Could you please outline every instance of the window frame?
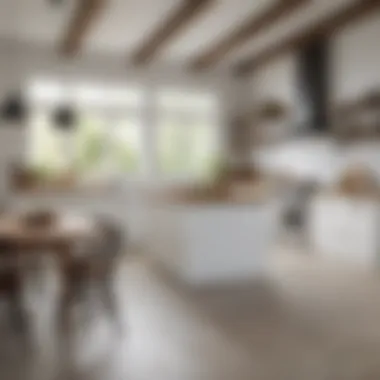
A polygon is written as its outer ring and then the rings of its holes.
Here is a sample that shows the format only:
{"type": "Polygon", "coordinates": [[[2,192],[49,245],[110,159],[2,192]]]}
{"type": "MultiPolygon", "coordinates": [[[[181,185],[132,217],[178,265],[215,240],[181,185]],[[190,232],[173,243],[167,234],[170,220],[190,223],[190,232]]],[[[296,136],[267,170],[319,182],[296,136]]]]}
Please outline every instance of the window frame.
{"type": "MultiPolygon", "coordinates": [[[[175,174],[171,175],[163,170],[160,163],[159,150],[160,139],[159,135],[160,131],[160,118],[159,114],[167,112],[174,114],[190,115],[190,118],[196,119],[198,117],[193,118],[194,112],[197,114],[201,113],[206,123],[210,124],[208,128],[213,130],[213,145],[212,149],[216,159],[220,155],[222,147],[222,136],[219,117],[220,103],[218,98],[214,92],[208,91],[192,91],[176,88],[162,88],[155,91],[154,104],[156,118],[155,122],[156,126],[155,146],[156,162],[157,171],[159,178],[165,182],[174,183],[190,183],[197,182],[201,179],[201,175],[192,174],[187,172],[182,174],[175,174]],[[202,98],[209,101],[209,105],[202,104],[202,98]],[[177,101],[182,96],[185,103],[181,104],[177,101]],[[168,95],[169,101],[164,98],[168,95]],[[174,101],[170,105],[170,99],[174,101]],[[190,101],[186,105],[186,99],[190,101]]],[[[197,119],[201,120],[202,117],[197,119]]]]}
{"type": "MultiPolygon", "coordinates": [[[[119,120],[122,124],[122,119],[131,115],[137,122],[139,145],[138,151],[139,169],[134,173],[121,172],[115,177],[111,174],[109,180],[115,180],[119,182],[138,181],[146,180],[151,181],[158,181],[163,183],[192,182],[197,181],[200,177],[189,172],[169,174],[160,168],[159,144],[160,114],[176,112],[188,114],[191,119],[195,114],[201,113],[206,125],[208,122],[213,131],[213,137],[212,150],[217,160],[223,148],[223,132],[220,116],[220,101],[217,91],[208,89],[191,89],[167,87],[150,88],[139,85],[130,85],[126,83],[122,85],[118,84],[114,88],[123,89],[135,96],[129,105],[117,106],[108,105],[104,106],[97,104],[80,104],[77,97],[73,97],[72,104],[78,108],[82,114],[87,113],[97,115],[107,123],[110,129],[116,128],[116,123],[111,120],[119,120]],[[167,108],[161,99],[167,95],[167,108]],[[174,103],[170,107],[170,96],[174,103]]],[[[49,81],[62,89],[55,94],[60,93],[63,100],[70,98],[70,94],[75,94],[75,88],[81,85],[85,82],[68,82],[53,80],[49,81]]],[[[57,104],[57,96],[52,102],[30,98],[32,105],[38,109],[45,108],[47,113],[57,104]]],[[[88,82],[96,88],[103,88],[99,82],[88,82]]],[[[109,144],[112,132],[107,134],[104,144],[109,144]]],[[[110,84],[106,84],[107,90],[114,87],[110,84]]]]}
{"type": "MultiPolygon", "coordinates": [[[[144,172],[144,125],[143,114],[147,98],[144,89],[140,86],[106,86],[107,89],[121,89],[132,94],[135,93],[135,100],[129,104],[108,104],[103,106],[98,104],[91,104],[91,102],[81,101],[75,90],[84,84],[75,85],[71,83],[67,84],[59,81],[49,80],[42,80],[41,83],[47,83],[51,92],[54,96],[50,99],[46,93],[42,96],[38,97],[38,89],[43,90],[43,86],[38,88],[39,80],[34,80],[30,85],[27,92],[33,111],[33,116],[38,113],[44,113],[46,117],[50,116],[57,105],[62,104],[69,104],[76,108],[81,117],[85,117],[85,115],[99,117],[102,123],[107,124],[107,133],[105,133],[106,139],[103,140],[103,145],[107,151],[107,146],[111,144],[113,129],[115,131],[117,123],[123,123],[123,119],[127,120],[130,114],[137,123],[139,145],[138,150],[139,169],[135,172],[127,172],[113,173],[104,176],[104,181],[138,179],[143,176],[144,172]]],[[[27,165],[33,161],[33,148],[29,146],[25,158],[27,165]]],[[[33,129],[31,125],[34,120],[29,120],[28,133],[33,133],[33,129]]],[[[92,86],[98,90],[103,88],[97,83],[92,86]]],[[[78,176],[79,183],[86,177],[84,176],[78,176]]],[[[87,89],[91,88],[90,84],[87,89]]],[[[29,135],[32,140],[34,138],[29,135]]]]}

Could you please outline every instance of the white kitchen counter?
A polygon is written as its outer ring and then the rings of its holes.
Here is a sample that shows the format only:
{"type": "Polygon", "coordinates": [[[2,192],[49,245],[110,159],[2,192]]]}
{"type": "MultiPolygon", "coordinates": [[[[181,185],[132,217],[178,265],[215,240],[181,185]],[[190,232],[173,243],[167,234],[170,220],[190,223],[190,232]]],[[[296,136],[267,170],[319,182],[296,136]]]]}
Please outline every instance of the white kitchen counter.
{"type": "Polygon", "coordinates": [[[376,268],[380,261],[380,237],[379,233],[380,225],[380,206],[379,202],[371,199],[357,198],[330,194],[322,194],[313,199],[310,205],[309,216],[309,237],[311,248],[317,254],[321,256],[325,259],[350,263],[356,266],[371,268],[376,268]]]}
{"type": "Polygon", "coordinates": [[[277,225],[277,208],[274,203],[252,204],[204,203],[200,204],[165,203],[155,206],[150,219],[149,250],[157,261],[181,280],[192,285],[203,285],[251,279],[265,271],[269,253],[274,242],[277,225]]]}

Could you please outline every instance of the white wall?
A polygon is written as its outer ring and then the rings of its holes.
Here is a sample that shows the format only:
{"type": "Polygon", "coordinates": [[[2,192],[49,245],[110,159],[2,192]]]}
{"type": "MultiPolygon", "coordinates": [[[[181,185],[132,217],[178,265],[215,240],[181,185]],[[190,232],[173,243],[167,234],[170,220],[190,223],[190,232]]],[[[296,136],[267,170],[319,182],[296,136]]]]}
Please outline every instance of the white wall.
{"type": "Polygon", "coordinates": [[[287,118],[281,121],[279,126],[280,132],[285,130],[285,136],[296,132],[298,128],[302,127],[302,109],[297,90],[297,56],[295,52],[291,52],[286,55],[279,58],[260,68],[255,72],[252,83],[254,98],[255,103],[259,106],[267,101],[273,100],[279,102],[285,106],[288,112],[287,118]]]}
{"type": "Polygon", "coordinates": [[[254,96],[257,101],[269,99],[276,99],[291,107],[295,106],[297,102],[296,83],[296,56],[293,52],[285,56],[282,56],[278,59],[259,69],[254,75],[253,86],[254,96]]]}
{"type": "Polygon", "coordinates": [[[332,40],[331,52],[332,56],[332,78],[333,82],[332,87],[332,99],[336,101],[355,98],[367,91],[376,88],[380,89],[380,11],[376,11],[369,17],[340,31],[332,40]]]}

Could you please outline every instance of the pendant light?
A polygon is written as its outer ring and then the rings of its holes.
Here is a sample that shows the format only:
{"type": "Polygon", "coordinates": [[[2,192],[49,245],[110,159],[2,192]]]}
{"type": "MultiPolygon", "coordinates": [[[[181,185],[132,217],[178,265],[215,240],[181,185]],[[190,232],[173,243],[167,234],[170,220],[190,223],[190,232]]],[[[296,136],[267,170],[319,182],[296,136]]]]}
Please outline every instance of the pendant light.
{"type": "Polygon", "coordinates": [[[53,111],[53,120],[55,127],[61,130],[69,131],[75,128],[75,127],[77,123],[77,113],[73,106],[61,104],[61,105],[56,106],[58,107],[53,111]]]}
{"type": "MultiPolygon", "coordinates": [[[[78,115],[76,107],[74,98],[75,90],[72,86],[71,80],[68,84],[66,81],[62,83],[63,89],[63,93],[62,97],[55,107],[52,112],[52,121],[54,126],[61,131],[71,132],[75,128],[78,121],[78,115]]],[[[65,66],[67,67],[67,63],[65,66]]]]}
{"type": "Polygon", "coordinates": [[[1,115],[1,119],[6,122],[18,125],[21,125],[25,120],[28,114],[28,107],[24,98],[20,92],[15,92],[7,95],[1,105],[1,109],[0,113],[1,115]]]}
{"type": "MultiPolygon", "coordinates": [[[[27,71],[25,66],[28,61],[28,57],[26,57],[29,51],[22,43],[15,43],[14,47],[4,56],[4,67],[11,68],[11,72],[2,79],[6,89],[4,96],[0,101],[0,117],[1,125],[13,128],[25,126],[26,120],[28,116],[28,103],[25,94],[25,74],[27,71]]],[[[12,16],[15,23],[19,23],[21,19],[21,11],[16,7],[12,16]]]]}

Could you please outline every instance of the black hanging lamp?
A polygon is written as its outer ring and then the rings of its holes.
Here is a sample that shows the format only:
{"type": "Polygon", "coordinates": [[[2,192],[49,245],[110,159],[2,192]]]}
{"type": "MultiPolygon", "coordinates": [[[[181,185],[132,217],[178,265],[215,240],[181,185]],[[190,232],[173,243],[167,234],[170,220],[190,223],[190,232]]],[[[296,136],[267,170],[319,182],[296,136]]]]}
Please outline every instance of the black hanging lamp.
{"type": "Polygon", "coordinates": [[[71,132],[76,127],[78,120],[78,115],[77,110],[75,106],[74,95],[74,91],[72,87],[66,83],[63,85],[64,91],[64,95],[60,102],[56,104],[55,108],[53,111],[52,117],[53,125],[58,129],[63,132],[71,132]]]}
{"type": "Polygon", "coordinates": [[[77,123],[77,113],[74,107],[69,105],[59,105],[53,112],[53,120],[55,127],[63,131],[70,131],[74,129],[77,123]]]}
{"type": "MultiPolygon", "coordinates": [[[[28,61],[25,50],[21,48],[16,55],[11,54],[4,57],[6,64],[12,67],[12,75],[8,78],[6,78],[9,86],[4,98],[0,100],[0,121],[6,123],[4,124],[20,127],[24,126],[29,113],[28,100],[25,94],[25,66],[28,61]]],[[[21,14],[21,10],[17,8],[16,12],[13,16],[15,21],[20,21],[21,14]]]]}
{"type": "Polygon", "coordinates": [[[28,114],[28,107],[26,102],[24,98],[20,92],[14,92],[6,96],[1,105],[0,114],[2,120],[8,122],[6,123],[10,123],[21,124],[25,120],[28,114]]]}

